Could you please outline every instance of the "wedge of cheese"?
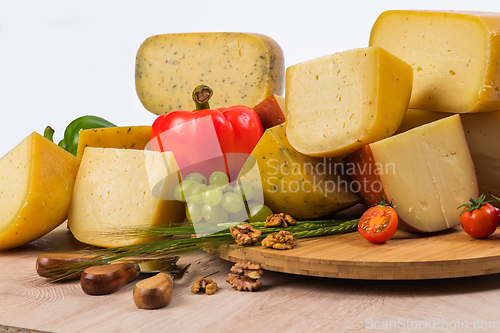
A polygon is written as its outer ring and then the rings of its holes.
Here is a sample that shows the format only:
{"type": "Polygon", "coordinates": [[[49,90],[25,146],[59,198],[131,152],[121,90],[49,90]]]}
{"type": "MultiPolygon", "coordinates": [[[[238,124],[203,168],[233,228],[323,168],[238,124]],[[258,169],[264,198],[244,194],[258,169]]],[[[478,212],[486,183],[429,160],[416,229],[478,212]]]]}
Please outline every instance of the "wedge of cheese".
{"type": "Polygon", "coordinates": [[[356,204],[361,200],[359,196],[350,190],[350,179],[339,170],[343,170],[343,163],[341,159],[315,158],[304,155],[295,150],[288,141],[285,129],[285,123],[266,130],[263,136],[251,154],[257,161],[261,184],[254,185],[258,188],[262,188],[264,196],[264,202],[273,212],[289,214],[298,219],[307,219],[319,217],[343,210],[356,204]]]}
{"type": "MultiPolygon", "coordinates": [[[[491,200],[496,207],[500,204],[493,196],[500,197],[500,145],[495,143],[500,142],[500,111],[492,112],[465,114],[460,114],[465,134],[475,168],[477,177],[479,193],[487,196],[486,200],[491,200]]],[[[409,109],[405,118],[398,132],[401,133],[408,130],[445,117],[449,117],[450,113],[415,110],[409,109]]]]}
{"type": "Polygon", "coordinates": [[[114,148],[135,149],[139,150],[144,149],[150,140],[151,126],[129,126],[125,127],[115,127],[81,130],[79,133],[79,137],[77,154],[77,158],[81,160],[84,151],[86,147],[114,148]]]}
{"type": "Polygon", "coordinates": [[[369,45],[383,47],[412,66],[414,73],[414,85],[409,108],[438,111],[464,113],[500,110],[500,66],[499,62],[500,46],[500,13],[448,11],[429,11],[391,10],[383,13],[379,16],[372,29],[369,45]]]}
{"type": "Polygon", "coordinates": [[[196,86],[204,84],[212,88],[214,93],[210,101],[211,108],[226,107],[239,104],[252,107],[273,94],[282,95],[284,86],[284,60],[283,51],[273,39],[259,34],[237,33],[184,33],[152,36],[144,41],[137,52],[135,77],[137,94],[145,108],[158,115],[177,110],[191,110],[195,108],[191,95],[196,86]]]}
{"type": "Polygon", "coordinates": [[[66,220],[79,163],[78,159],[49,140],[34,132],[26,138],[0,160],[0,250],[6,250],[26,244],[44,235],[66,220]]]}
{"type": "Polygon", "coordinates": [[[419,127],[366,146],[345,158],[348,172],[366,203],[370,205],[378,204],[381,196],[389,202],[393,202],[400,221],[399,226],[409,231],[434,232],[450,228],[460,224],[460,215],[459,206],[468,203],[470,198],[477,198],[479,194],[475,170],[459,116],[455,115],[419,127]]]}
{"type": "Polygon", "coordinates": [[[177,223],[182,222],[185,216],[185,208],[183,203],[173,199],[173,190],[178,183],[180,178],[177,165],[172,153],[167,151],[163,153],[145,150],[98,148],[89,147],[85,149],[76,181],[68,218],[68,225],[75,238],[84,243],[104,247],[110,247],[134,244],[148,240],[142,237],[126,235],[130,228],[139,227],[144,228],[160,224],[177,223]]]}
{"type": "Polygon", "coordinates": [[[411,93],[413,72],[410,66],[380,47],[370,47],[351,50],[300,63],[287,69],[285,105],[287,121],[287,135],[291,145],[302,154],[318,157],[334,157],[346,155],[365,145],[390,136],[397,130],[406,112],[411,93]]]}

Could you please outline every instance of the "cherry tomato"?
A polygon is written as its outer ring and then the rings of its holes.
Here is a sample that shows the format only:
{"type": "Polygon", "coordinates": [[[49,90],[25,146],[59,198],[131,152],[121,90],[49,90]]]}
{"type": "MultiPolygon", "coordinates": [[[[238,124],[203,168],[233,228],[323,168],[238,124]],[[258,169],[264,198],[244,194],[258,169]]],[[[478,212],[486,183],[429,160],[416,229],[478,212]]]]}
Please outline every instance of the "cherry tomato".
{"type": "Polygon", "coordinates": [[[476,200],[470,199],[471,204],[465,204],[458,207],[465,207],[461,213],[460,220],[463,230],[469,235],[475,238],[486,238],[493,234],[497,228],[499,223],[499,216],[496,208],[484,201],[485,197],[486,196],[482,195],[476,200]]]}
{"type": "Polygon", "coordinates": [[[371,242],[379,244],[383,243],[390,239],[395,234],[398,224],[398,217],[394,208],[390,205],[386,204],[385,200],[382,200],[381,204],[370,208],[364,213],[360,219],[358,226],[358,230],[362,237],[371,242]]]}

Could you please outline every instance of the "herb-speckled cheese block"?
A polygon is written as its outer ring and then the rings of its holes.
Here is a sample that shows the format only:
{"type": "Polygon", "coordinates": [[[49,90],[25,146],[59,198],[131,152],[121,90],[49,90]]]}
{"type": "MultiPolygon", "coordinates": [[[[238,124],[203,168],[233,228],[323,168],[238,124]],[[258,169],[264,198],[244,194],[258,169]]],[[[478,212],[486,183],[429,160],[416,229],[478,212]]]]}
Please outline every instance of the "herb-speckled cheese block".
{"type": "Polygon", "coordinates": [[[288,142],[284,123],[280,125],[267,129],[252,153],[257,161],[261,179],[263,192],[265,204],[270,207],[273,212],[289,214],[298,219],[307,219],[319,217],[343,210],[356,204],[362,199],[350,190],[350,179],[339,170],[344,167],[341,159],[326,159],[309,157],[298,152],[288,142]]]}
{"type": "Polygon", "coordinates": [[[383,47],[412,66],[414,73],[414,85],[409,108],[456,113],[480,112],[500,110],[500,13],[461,11],[429,11],[391,10],[380,14],[371,31],[370,45],[383,47]]]}
{"type": "Polygon", "coordinates": [[[214,93],[210,101],[211,108],[226,107],[238,105],[254,106],[272,94],[282,95],[284,87],[284,58],[282,49],[273,39],[259,34],[239,33],[183,33],[152,36],[145,40],[138,50],[136,60],[136,90],[140,100],[146,109],[158,115],[178,110],[191,110],[195,108],[192,98],[192,92],[197,85],[204,84],[212,88],[214,93]]]}
{"type": "Polygon", "coordinates": [[[144,149],[150,140],[151,126],[129,126],[125,127],[115,127],[81,130],[79,133],[79,137],[77,154],[77,158],[81,160],[86,147],[114,148],[133,149],[144,149]]]}
{"type": "Polygon", "coordinates": [[[288,68],[286,74],[286,93],[285,104],[288,139],[293,147],[303,154],[318,157],[336,157],[346,155],[365,145],[391,136],[398,128],[406,112],[411,93],[413,72],[409,65],[380,47],[369,47],[346,51],[304,62],[288,68]]]}
{"type": "Polygon", "coordinates": [[[148,240],[137,236],[125,237],[119,233],[127,228],[140,227],[148,227],[160,224],[179,223],[183,221],[185,216],[185,210],[184,203],[174,200],[172,193],[180,178],[177,164],[171,152],[159,152],[144,150],[101,148],[87,147],[83,156],[76,180],[68,218],[68,225],[75,238],[84,243],[97,246],[108,247],[121,246],[135,244],[148,240]],[[106,235],[106,232],[115,232],[117,236],[106,235]]]}
{"type": "Polygon", "coordinates": [[[6,250],[26,244],[46,234],[66,220],[79,163],[78,159],[57,145],[38,134],[34,132],[26,138],[8,153],[0,159],[0,250],[6,250]]]}

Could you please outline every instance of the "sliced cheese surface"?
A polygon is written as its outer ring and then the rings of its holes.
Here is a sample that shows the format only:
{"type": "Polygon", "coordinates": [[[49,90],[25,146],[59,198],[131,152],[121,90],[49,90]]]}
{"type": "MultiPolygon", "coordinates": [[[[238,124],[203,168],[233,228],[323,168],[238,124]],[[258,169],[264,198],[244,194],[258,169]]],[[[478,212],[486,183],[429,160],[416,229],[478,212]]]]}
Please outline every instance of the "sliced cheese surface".
{"type": "Polygon", "coordinates": [[[143,150],[102,148],[95,148],[89,147],[85,149],[76,181],[68,218],[68,225],[75,238],[84,243],[105,247],[111,247],[135,244],[147,240],[139,237],[123,237],[119,233],[128,227],[147,227],[159,224],[177,223],[182,222],[185,216],[184,203],[173,200],[171,193],[179,181],[178,167],[172,153],[168,152],[163,153],[143,150]],[[104,232],[119,232],[115,237],[107,235],[104,232]]]}
{"type": "MultiPolygon", "coordinates": [[[[460,115],[462,121],[463,127],[476,172],[479,190],[479,193],[487,196],[486,200],[491,200],[494,205],[500,205],[493,196],[500,197],[500,143],[500,111],[492,112],[465,114],[460,115]]],[[[420,126],[435,120],[450,116],[451,113],[425,111],[421,110],[408,110],[407,114],[398,132],[402,132],[415,127],[420,126]]]]}
{"type": "Polygon", "coordinates": [[[473,164],[459,116],[455,115],[422,126],[366,146],[347,157],[346,161],[352,172],[351,178],[360,185],[360,193],[369,206],[380,202],[379,195],[392,202],[400,219],[400,227],[411,231],[432,232],[450,228],[460,224],[460,215],[459,206],[468,203],[470,198],[478,198],[477,181],[473,164]]]}
{"type": "Polygon", "coordinates": [[[350,179],[335,168],[343,166],[341,159],[315,158],[304,155],[296,151],[288,142],[285,129],[285,123],[266,130],[263,136],[252,153],[257,162],[262,184],[257,184],[255,188],[262,188],[264,196],[264,202],[273,212],[289,214],[298,219],[307,219],[319,217],[343,210],[354,205],[360,201],[360,197],[349,190],[350,179]]]}
{"type": "Polygon", "coordinates": [[[66,220],[79,163],[78,159],[49,140],[34,132],[26,138],[0,160],[0,250],[6,250],[26,244],[44,235],[66,220]]]}
{"type": "Polygon", "coordinates": [[[238,105],[254,106],[272,94],[282,95],[284,84],[284,60],[283,51],[273,39],[259,34],[237,33],[184,33],[180,34],[168,34],[149,37],[139,48],[136,58],[136,91],[145,108],[158,115],[178,110],[194,110],[195,106],[192,100],[192,92],[198,85],[205,84],[212,88],[214,93],[210,101],[211,108],[226,107],[238,105]]]}
{"type": "Polygon", "coordinates": [[[500,110],[500,66],[499,62],[500,46],[500,13],[445,11],[423,11],[399,10],[397,11],[386,11],[379,16],[372,29],[369,45],[383,47],[412,66],[414,73],[414,85],[409,108],[437,111],[465,113],[500,110]]]}
{"type": "Polygon", "coordinates": [[[378,46],[347,51],[304,62],[288,68],[286,75],[286,90],[285,103],[287,122],[287,136],[292,146],[302,154],[318,157],[334,157],[346,155],[365,145],[390,136],[397,130],[406,112],[412,88],[412,71],[410,66],[378,46]]]}
{"type": "Polygon", "coordinates": [[[77,154],[77,158],[81,160],[84,151],[86,147],[114,148],[135,149],[144,149],[150,140],[151,126],[128,126],[126,127],[115,127],[81,130],[79,133],[79,137],[77,154]]]}

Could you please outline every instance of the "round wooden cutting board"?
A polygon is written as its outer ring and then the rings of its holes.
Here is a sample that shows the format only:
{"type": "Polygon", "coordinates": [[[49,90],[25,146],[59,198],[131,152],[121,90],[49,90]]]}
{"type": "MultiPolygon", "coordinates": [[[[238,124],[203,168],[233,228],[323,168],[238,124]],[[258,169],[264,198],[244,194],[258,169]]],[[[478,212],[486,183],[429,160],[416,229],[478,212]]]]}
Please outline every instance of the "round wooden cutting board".
{"type": "Polygon", "coordinates": [[[486,239],[472,239],[459,226],[452,229],[430,235],[426,234],[422,235],[398,230],[394,237],[385,244],[372,244],[361,237],[358,232],[346,234],[300,240],[296,248],[289,250],[279,250],[264,248],[258,245],[242,248],[231,248],[227,251],[221,251],[214,254],[224,259],[234,262],[246,260],[261,264],[263,269],[281,272],[313,276],[358,279],[395,280],[435,279],[473,276],[500,273],[500,237],[497,233],[486,239]]]}

